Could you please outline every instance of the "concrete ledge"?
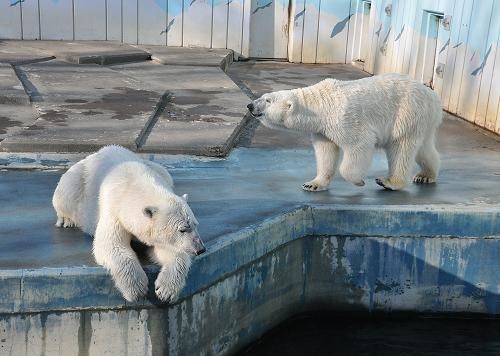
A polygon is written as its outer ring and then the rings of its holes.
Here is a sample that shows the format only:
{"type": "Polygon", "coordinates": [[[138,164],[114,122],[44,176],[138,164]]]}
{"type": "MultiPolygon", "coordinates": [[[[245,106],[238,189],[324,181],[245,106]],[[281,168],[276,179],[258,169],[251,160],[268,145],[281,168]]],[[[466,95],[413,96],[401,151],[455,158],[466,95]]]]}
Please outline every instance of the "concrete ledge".
{"type": "Polygon", "coordinates": [[[234,53],[231,49],[213,49],[190,47],[180,47],[152,46],[141,45],[136,47],[148,52],[151,53],[151,57],[154,61],[166,65],[199,66],[220,67],[225,73],[227,70],[233,61],[234,53]]]}
{"type": "MultiPolygon", "coordinates": [[[[100,267],[54,268],[31,270],[4,270],[0,272],[0,329],[1,347],[16,355],[39,353],[52,354],[64,347],[66,353],[103,354],[107,352],[180,355],[231,354],[257,338],[272,327],[298,313],[315,310],[374,312],[453,313],[473,313],[492,316],[500,314],[500,298],[498,288],[498,270],[500,230],[498,209],[481,209],[428,207],[365,207],[312,205],[297,208],[216,240],[208,248],[208,252],[195,260],[180,300],[172,305],[160,305],[152,294],[139,303],[129,304],[122,299],[106,272],[100,267]],[[50,345],[42,341],[50,337],[50,345]],[[120,335],[128,335],[125,341],[120,335]]],[[[146,267],[151,291],[157,267],[146,267]]]]}
{"type": "MultiPolygon", "coordinates": [[[[452,239],[463,238],[489,244],[498,242],[500,235],[500,210],[492,208],[476,208],[471,212],[464,208],[435,207],[424,209],[415,206],[390,208],[381,206],[349,207],[313,205],[296,208],[287,213],[268,219],[259,224],[219,238],[208,243],[208,252],[196,259],[186,287],[182,293],[181,298],[188,298],[269,253],[297,239],[308,240],[310,236],[347,236],[353,238],[404,238],[421,241],[429,239],[452,239]]],[[[159,303],[152,293],[140,303],[128,304],[122,299],[105,270],[99,267],[72,267],[68,268],[46,268],[31,270],[0,270],[0,313],[14,313],[93,309],[138,308],[150,307],[159,303]]],[[[156,266],[146,267],[152,283],[158,270],[156,266]]],[[[468,261],[474,264],[484,264],[486,261],[468,261]]]]}
{"type": "Polygon", "coordinates": [[[128,51],[123,53],[117,52],[105,52],[86,55],[76,54],[66,54],[62,53],[58,56],[62,59],[72,63],[79,64],[90,64],[107,65],[124,63],[137,62],[142,61],[151,60],[151,54],[143,51],[128,51]]]}

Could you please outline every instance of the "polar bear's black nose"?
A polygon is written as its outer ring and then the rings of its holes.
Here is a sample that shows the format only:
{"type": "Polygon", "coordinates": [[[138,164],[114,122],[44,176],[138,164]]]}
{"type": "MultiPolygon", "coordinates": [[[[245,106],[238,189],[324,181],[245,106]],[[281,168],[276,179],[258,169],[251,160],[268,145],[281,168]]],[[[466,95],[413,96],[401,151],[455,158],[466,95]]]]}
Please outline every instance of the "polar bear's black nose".
{"type": "Polygon", "coordinates": [[[247,108],[251,111],[253,111],[254,107],[253,103],[251,103],[247,105],[247,108]]]}

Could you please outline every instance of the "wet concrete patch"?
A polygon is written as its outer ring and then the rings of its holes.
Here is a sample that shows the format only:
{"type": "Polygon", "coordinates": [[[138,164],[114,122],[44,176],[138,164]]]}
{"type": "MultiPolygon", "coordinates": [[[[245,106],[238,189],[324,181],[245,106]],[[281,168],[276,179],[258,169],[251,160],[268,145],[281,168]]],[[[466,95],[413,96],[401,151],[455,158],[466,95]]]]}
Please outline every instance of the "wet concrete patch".
{"type": "Polygon", "coordinates": [[[9,119],[11,118],[0,116],[0,135],[5,134],[7,133],[7,129],[10,128],[22,125],[22,122],[14,120],[9,119]]]}
{"type": "Polygon", "coordinates": [[[88,116],[98,115],[104,112],[109,112],[113,113],[109,119],[124,120],[129,120],[139,115],[150,112],[158,100],[158,94],[157,92],[140,89],[136,89],[127,87],[113,87],[114,93],[108,93],[103,95],[99,100],[91,101],[80,99],[66,99],[65,102],[74,103],[70,105],[62,105],[63,108],[71,109],[79,111],[82,110],[81,113],[88,116]]]}
{"type": "Polygon", "coordinates": [[[69,112],[65,110],[48,110],[46,111],[42,111],[39,116],[39,118],[45,120],[45,121],[53,123],[60,126],[66,126],[66,120],[67,122],[69,112]]]}

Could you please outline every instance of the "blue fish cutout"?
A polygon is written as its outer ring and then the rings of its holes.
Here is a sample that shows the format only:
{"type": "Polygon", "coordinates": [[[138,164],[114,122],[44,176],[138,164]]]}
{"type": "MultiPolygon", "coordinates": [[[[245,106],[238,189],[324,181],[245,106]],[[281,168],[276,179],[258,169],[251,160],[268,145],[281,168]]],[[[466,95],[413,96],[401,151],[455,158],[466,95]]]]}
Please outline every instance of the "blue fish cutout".
{"type": "Polygon", "coordinates": [[[440,54],[449,46],[450,42],[450,37],[440,50],[439,53],[440,54]]]}
{"type": "Polygon", "coordinates": [[[175,19],[175,18],[171,20],[167,26],[165,30],[161,31],[160,35],[165,34],[163,33],[168,33],[174,23],[175,19]]]}
{"type": "Polygon", "coordinates": [[[11,7],[15,6],[24,2],[26,0],[18,0],[13,2],[10,4],[10,8],[11,7]]]}
{"type": "Polygon", "coordinates": [[[395,41],[395,42],[399,40],[402,35],[403,31],[404,31],[405,25],[403,25],[400,32],[397,36],[394,41],[395,41]]]}
{"type": "Polygon", "coordinates": [[[381,23],[379,29],[374,33],[378,36],[379,36],[382,29],[382,25],[381,23]]]}
{"type": "Polygon", "coordinates": [[[384,38],[383,43],[385,46],[386,42],[387,44],[388,38],[392,29],[392,27],[390,27],[387,33],[385,38],[384,38]]]}
{"type": "Polygon", "coordinates": [[[472,61],[476,53],[476,51],[475,49],[470,59],[470,61],[472,61]]]}
{"type": "Polygon", "coordinates": [[[463,42],[460,42],[458,43],[451,48],[456,48],[460,46],[463,42]]]}
{"type": "Polygon", "coordinates": [[[257,7],[252,13],[253,14],[257,13],[260,10],[262,10],[266,8],[271,6],[272,2],[271,0],[268,4],[257,7]]]}
{"type": "Polygon", "coordinates": [[[295,15],[294,20],[295,21],[297,21],[302,15],[303,17],[305,13],[305,9],[295,15]]]}
{"type": "Polygon", "coordinates": [[[351,14],[346,17],[346,18],[339,22],[333,27],[330,37],[331,38],[335,37],[338,34],[343,31],[343,30],[350,19],[353,15],[354,14],[351,14]]]}
{"type": "Polygon", "coordinates": [[[492,48],[492,45],[490,45],[490,46],[484,57],[482,62],[479,67],[474,70],[471,74],[471,75],[475,76],[481,73],[482,73],[483,70],[485,66],[490,53],[492,48]]]}

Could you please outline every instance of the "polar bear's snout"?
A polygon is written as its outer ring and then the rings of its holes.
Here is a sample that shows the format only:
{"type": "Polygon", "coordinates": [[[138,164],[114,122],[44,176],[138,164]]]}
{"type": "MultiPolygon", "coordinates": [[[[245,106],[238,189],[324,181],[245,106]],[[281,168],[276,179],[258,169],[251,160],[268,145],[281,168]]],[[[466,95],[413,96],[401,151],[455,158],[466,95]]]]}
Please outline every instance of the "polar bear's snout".
{"type": "Polygon", "coordinates": [[[247,105],[248,110],[249,110],[253,117],[259,117],[263,115],[264,114],[263,112],[265,108],[265,105],[263,105],[258,101],[263,101],[259,99],[252,101],[251,103],[247,105]]]}
{"type": "Polygon", "coordinates": [[[203,243],[199,237],[196,237],[193,242],[193,244],[195,247],[195,253],[197,256],[200,255],[206,251],[206,249],[203,243]]]}

